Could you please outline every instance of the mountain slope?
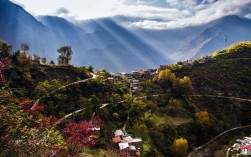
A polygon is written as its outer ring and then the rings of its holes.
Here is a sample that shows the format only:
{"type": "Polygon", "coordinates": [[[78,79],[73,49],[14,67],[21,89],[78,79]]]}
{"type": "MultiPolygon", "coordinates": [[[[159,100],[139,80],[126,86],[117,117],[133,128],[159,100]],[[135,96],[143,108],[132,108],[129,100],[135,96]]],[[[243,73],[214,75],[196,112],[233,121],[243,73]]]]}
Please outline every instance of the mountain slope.
{"type": "MultiPolygon", "coordinates": [[[[133,68],[134,70],[155,67],[162,63],[170,62],[154,48],[145,42],[140,38],[128,30],[121,26],[120,26],[110,19],[100,19],[98,20],[93,20],[89,21],[88,25],[92,25],[94,29],[92,33],[88,33],[84,40],[89,40],[93,41],[92,45],[95,44],[91,49],[87,50],[87,56],[93,57],[93,60],[97,60],[98,64],[96,64],[101,69],[104,66],[99,64],[105,64],[101,62],[103,57],[110,58],[110,63],[114,63],[111,66],[118,71],[128,71],[133,68]]],[[[84,27],[81,28],[84,29],[84,27]]]]}
{"type": "Polygon", "coordinates": [[[251,20],[249,19],[241,18],[237,16],[227,16],[212,22],[203,32],[199,34],[180,50],[183,51],[189,49],[196,52],[195,56],[203,56],[208,55],[208,52],[212,52],[216,50],[217,49],[223,49],[225,45],[224,37],[226,36],[227,38],[227,45],[234,43],[239,41],[250,40],[251,36],[251,20]]]}
{"type": "Polygon", "coordinates": [[[223,96],[250,98],[251,96],[251,69],[250,71],[251,63],[251,44],[250,40],[245,42],[240,42],[233,45],[225,50],[220,51],[213,54],[214,57],[210,59],[201,59],[206,61],[205,62],[195,64],[191,67],[187,66],[183,66],[183,68],[176,71],[178,75],[184,75],[189,76],[192,80],[195,89],[197,94],[208,95],[225,95],[223,96]]]}

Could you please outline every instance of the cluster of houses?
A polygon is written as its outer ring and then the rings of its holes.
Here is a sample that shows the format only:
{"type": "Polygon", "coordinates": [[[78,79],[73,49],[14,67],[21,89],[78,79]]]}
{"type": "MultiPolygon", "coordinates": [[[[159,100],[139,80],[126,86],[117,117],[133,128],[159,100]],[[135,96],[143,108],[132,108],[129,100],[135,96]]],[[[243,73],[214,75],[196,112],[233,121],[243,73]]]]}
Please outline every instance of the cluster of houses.
{"type": "Polygon", "coordinates": [[[133,74],[129,74],[123,73],[123,76],[124,74],[127,81],[130,85],[130,88],[131,94],[138,92],[140,92],[142,90],[142,86],[141,86],[139,78],[135,77],[136,76],[137,76],[136,72],[131,73],[133,74]]]}
{"type": "Polygon", "coordinates": [[[229,148],[228,148],[226,153],[226,157],[230,157],[234,156],[238,157],[243,156],[251,156],[251,137],[244,137],[241,141],[241,139],[236,140],[236,143],[229,148]]]}
{"type": "Polygon", "coordinates": [[[195,60],[187,60],[182,62],[178,62],[177,64],[164,65],[160,65],[160,68],[158,69],[162,70],[167,69],[171,67],[176,65],[180,65],[184,66],[189,67],[195,63],[197,64],[201,64],[206,63],[206,62],[215,60],[216,59],[211,56],[206,56],[204,57],[199,57],[195,60]]]}
{"type": "Polygon", "coordinates": [[[112,138],[112,142],[117,145],[115,146],[119,149],[120,155],[120,156],[125,157],[140,157],[141,155],[142,139],[137,138],[133,138],[132,135],[128,134],[120,129],[114,132],[114,137],[112,138]]]}
{"type": "Polygon", "coordinates": [[[125,80],[130,84],[130,89],[131,93],[136,93],[141,91],[142,89],[142,87],[140,83],[142,79],[148,79],[152,78],[158,73],[158,69],[146,69],[148,70],[132,71],[131,73],[127,73],[123,72],[124,73],[110,73],[110,77],[108,77],[108,80],[112,81],[115,80],[118,82],[122,82],[120,81],[125,80]]]}

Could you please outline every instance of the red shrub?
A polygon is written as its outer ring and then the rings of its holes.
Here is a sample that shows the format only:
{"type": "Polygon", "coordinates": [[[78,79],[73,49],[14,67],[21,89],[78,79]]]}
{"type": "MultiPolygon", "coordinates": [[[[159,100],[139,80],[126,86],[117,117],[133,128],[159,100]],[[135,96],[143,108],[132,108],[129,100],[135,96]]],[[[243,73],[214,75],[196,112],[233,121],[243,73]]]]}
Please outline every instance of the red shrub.
{"type": "Polygon", "coordinates": [[[93,147],[95,144],[95,142],[90,138],[91,132],[94,127],[99,127],[102,121],[100,118],[101,117],[95,116],[92,122],[85,121],[85,120],[78,123],[73,122],[69,122],[66,126],[66,127],[63,131],[63,132],[66,136],[69,141],[73,143],[77,144],[82,147],[82,146],[93,147]]]}

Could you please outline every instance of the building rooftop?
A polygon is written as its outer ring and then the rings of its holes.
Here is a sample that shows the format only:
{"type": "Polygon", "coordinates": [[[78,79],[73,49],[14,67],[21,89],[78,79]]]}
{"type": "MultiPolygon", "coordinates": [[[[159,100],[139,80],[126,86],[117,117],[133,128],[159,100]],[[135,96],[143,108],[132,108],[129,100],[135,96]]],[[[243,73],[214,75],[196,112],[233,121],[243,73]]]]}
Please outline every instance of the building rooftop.
{"type": "Polygon", "coordinates": [[[121,136],[125,134],[123,132],[120,128],[118,131],[117,129],[114,133],[115,136],[121,136]]]}
{"type": "Polygon", "coordinates": [[[112,139],[113,144],[114,143],[118,143],[121,142],[121,138],[118,136],[113,138],[112,139]]]}
{"type": "Polygon", "coordinates": [[[119,143],[119,149],[121,150],[125,149],[129,147],[129,144],[127,143],[119,143]]]}

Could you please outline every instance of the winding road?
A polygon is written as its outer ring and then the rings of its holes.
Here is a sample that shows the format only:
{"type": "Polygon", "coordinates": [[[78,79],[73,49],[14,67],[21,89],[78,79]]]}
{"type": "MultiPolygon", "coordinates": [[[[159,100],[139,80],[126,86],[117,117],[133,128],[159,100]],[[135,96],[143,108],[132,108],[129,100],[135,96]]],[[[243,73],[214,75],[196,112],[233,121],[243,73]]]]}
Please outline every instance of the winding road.
{"type": "Polygon", "coordinates": [[[204,97],[217,98],[230,99],[242,101],[246,101],[251,102],[251,99],[247,99],[235,97],[230,97],[222,96],[208,95],[184,95],[182,96],[191,97],[204,97]]]}
{"type": "Polygon", "coordinates": [[[78,84],[87,82],[96,78],[97,78],[97,75],[93,73],[91,73],[92,75],[92,77],[90,78],[78,81],[65,85],[59,88],[52,91],[46,95],[43,96],[36,100],[34,104],[31,109],[35,109],[33,108],[36,107],[39,103],[40,100],[47,97],[52,94],[65,88],[70,86],[78,84]]]}

